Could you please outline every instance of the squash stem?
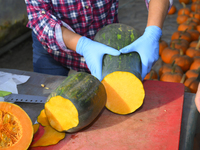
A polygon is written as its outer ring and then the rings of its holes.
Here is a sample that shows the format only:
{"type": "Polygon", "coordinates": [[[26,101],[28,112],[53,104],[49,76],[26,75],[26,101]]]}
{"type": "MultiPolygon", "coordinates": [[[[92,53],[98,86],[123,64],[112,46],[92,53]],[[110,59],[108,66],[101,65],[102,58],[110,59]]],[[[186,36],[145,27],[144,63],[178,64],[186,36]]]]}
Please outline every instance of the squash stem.
{"type": "Polygon", "coordinates": [[[181,44],[181,40],[182,34],[180,34],[178,40],[178,44],[181,44]]]}
{"type": "Polygon", "coordinates": [[[174,49],[175,49],[175,42],[172,42],[172,44],[171,48],[174,49]]]}
{"type": "Polygon", "coordinates": [[[173,67],[175,65],[175,61],[174,59],[171,65],[173,67]]]}
{"type": "MultiPolygon", "coordinates": [[[[172,67],[172,69],[171,73],[174,74],[175,72],[176,65],[175,63],[172,67]]],[[[174,60],[174,62],[175,62],[175,61],[174,60]]]]}
{"type": "Polygon", "coordinates": [[[197,50],[199,50],[200,42],[200,37],[199,35],[199,39],[197,44],[195,48],[197,50]]]}
{"type": "MultiPolygon", "coordinates": [[[[183,34],[187,32],[188,28],[187,28],[182,32],[183,34]]],[[[188,19],[186,22],[186,24],[189,24],[190,20],[188,19]]]]}
{"type": "Polygon", "coordinates": [[[186,9],[186,4],[183,2],[181,2],[181,3],[184,9],[185,7],[186,9]]]}
{"type": "Polygon", "coordinates": [[[182,49],[178,49],[180,50],[180,55],[183,55],[184,54],[182,49]]]}
{"type": "Polygon", "coordinates": [[[153,75],[153,71],[151,69],[150,74],[150,75],[149,79],[152,80],[153,75]]]}
{"type": "Polygon", "coordinates": [[[197,70],[197,73],[200,73],[200,66],[197,70]]]}
{"type": "Polygon", "coordinates": [[[181,79],[180,83],[184,83],[186,78],[186,74],[183,74],[182,78],[181,79]]]}

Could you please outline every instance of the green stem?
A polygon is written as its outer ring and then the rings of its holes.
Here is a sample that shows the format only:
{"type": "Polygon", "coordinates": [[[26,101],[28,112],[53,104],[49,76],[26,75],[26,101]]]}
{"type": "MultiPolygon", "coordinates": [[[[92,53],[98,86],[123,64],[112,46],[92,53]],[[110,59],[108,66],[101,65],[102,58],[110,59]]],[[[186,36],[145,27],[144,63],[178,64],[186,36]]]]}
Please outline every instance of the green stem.
{"type": "Polygon", "coordinates": [[[185,81],[186,75],[184,73],[181,79],[180,83],[184,83],[185,81]]]}

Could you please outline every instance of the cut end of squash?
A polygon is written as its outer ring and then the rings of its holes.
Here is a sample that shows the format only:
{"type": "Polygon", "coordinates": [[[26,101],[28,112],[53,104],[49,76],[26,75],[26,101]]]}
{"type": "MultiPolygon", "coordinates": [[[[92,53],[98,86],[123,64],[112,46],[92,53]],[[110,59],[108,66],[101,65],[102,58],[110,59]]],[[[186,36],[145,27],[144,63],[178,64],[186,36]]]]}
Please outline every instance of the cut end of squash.
{"type": "Polygon", "coordinates": [[[72,102],[71,101],[60,96],[54,96],[56,97],[52,97],[45,105],[45,112],[49,122],[52,127],[58,131],[66,131],[72,128],[77,126],[79,123],[78,112],[76,108],[72,102]]]}
{"type": "Polygon", "coordinates": [[[33,133],[32,121],[31,120],[25,111],[18,106],[18,105],[6,102],[0,102],[0,149],[10,150],[17,149],[27,149],[32,141],[33,133]]]}
{"type": "Polygon", "coordinates": [[[145,96],[145,92],[141,80],[139,79],[133,74],[129,72],[116,71],[116,72],[106,75],[102,81],[102,82],[106,90],[107,96],[106,108],[115,113],[119,114],[123,114],[123,115],[132,113],[133,112],[139,108],[143,103],[144,98],[145,96]]]}

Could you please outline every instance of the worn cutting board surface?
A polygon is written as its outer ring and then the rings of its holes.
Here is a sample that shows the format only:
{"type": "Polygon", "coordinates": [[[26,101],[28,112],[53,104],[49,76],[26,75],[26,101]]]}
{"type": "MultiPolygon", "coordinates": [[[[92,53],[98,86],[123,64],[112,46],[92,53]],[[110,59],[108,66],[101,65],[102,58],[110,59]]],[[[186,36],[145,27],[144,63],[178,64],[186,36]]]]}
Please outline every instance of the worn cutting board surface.
{"type": "MultiPolygon", "coordinates": [[[[149,81],[144,81],[144,86],[146,94],[144,102],[141,108],[135,112],[131,114],[127,115],[118,115],[111,112],[106,109],[104,109],[98,118],[90,126],[83,130],[79,132],[75,133],[66,133],[66,138],[58,143],[58,144],[46,147],[29,148],[32,150],[178,150],[179,146],[180,131],[181,125],[182,112],[184,93],[184,88],[183,84],[157,81],[149,81]]],[[[36,139],[43,133],[42,126],[36,135],[34,140],[38,140],[36,139]]]]}

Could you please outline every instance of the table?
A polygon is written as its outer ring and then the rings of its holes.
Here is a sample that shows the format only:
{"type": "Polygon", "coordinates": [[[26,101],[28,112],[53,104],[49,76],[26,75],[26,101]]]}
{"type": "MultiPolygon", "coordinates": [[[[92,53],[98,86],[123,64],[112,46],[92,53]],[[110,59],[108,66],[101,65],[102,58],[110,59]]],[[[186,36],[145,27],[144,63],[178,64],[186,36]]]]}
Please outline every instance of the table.
{"type": "MultiPolygon", "coordinates": [[[[67,77],[63,76],[56,76],[38,73],[26,71],[11,69],[0,68],[0,71],[8,72],[10,73],[22,75],[26,75],[30,76],[30,78],[26,83],[19,85],[18,86],[18,92],[21,94],[26,94],[44,96],[48,96],[52,91],[54,89],[67,77]],[[49,88],[50,89],[45,89],[40,85],[43,84],[49,88]]],[[[182,118],[181,129],[180,140],[179,149],[182,150],[191,150],[193,149],[193,145],[195,133],[197,125],[197,119],[199,114],[197,110],[194,102],[195,94],[185,92],[184,95],[184,100],[182,118]]],[[[20,103],[16,103],[20,106],[28,113],[33,123],[36,121],[37,117],[42,109],[44,108],[44,104],[36,104],[20,103]]]]}

